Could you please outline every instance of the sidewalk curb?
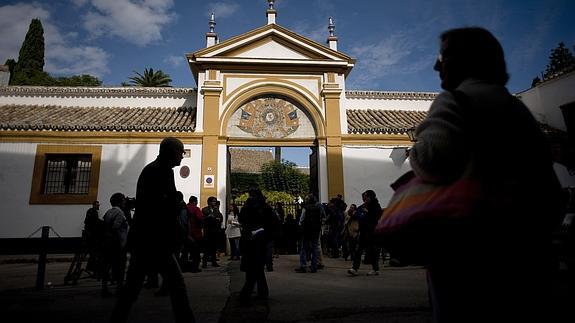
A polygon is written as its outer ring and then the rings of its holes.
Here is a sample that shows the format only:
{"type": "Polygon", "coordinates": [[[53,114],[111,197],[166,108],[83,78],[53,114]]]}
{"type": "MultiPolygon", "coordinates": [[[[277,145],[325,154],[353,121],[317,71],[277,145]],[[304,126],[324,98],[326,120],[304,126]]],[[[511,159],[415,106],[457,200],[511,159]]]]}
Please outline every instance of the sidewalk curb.
{"type": "MultiPolygon", "coordinates": [[[[31,255],[29,256],[7,257],[0,257],[0,264],[9,264],[30,263],[38,263],[38,255],[31,255]]],[[[47,263],[60,262],[72,262],[75,256],[71,255],[72,256],[56,256],[52,257],[48,256],[46,260],[47,263]]]]}

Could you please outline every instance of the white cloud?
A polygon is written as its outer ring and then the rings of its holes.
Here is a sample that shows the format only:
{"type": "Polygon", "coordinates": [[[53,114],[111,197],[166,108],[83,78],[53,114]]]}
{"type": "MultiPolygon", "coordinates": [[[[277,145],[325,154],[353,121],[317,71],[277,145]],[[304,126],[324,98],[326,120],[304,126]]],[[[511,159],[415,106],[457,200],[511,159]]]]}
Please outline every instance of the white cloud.
{"type": "Polygon", "coordinates": [[[182,65],[186,61],[184,56],[171,55],[163,59],[164,62],[169,64],[173,66],[174,67],[178,67],[182,65]]]}
{"type": "Polygon", "coordinates": [[[174,0],[144,0],[140,1],[128,0],[91,0],[91,10],[83,16],[83,23],[85,28],[92,36],[97,37],[108,35],[118,37],[137,45],[144,46],[162,39],[162,31],[164,27],[176,19],[176,14],[172,11],[174,4],[174,0]]]}
{"type": "Polygon", "coordinates": [[[302,21],[296,22],[296,24],[292,27],[294,32],[316,41],[323,44],[325,43],[329,34],[327,29],[328,23],[326,17],[325,23],[317,22],[312,25],[307,22],[302,21]]]}
{"type": "Polygon", "coordinates": [[[14,5],[0,6],[0,64],[2,64],[9,58],[18,59],[18,53],[24,39],[30,23],[33,18],[39,18],[43,23],[50,17],[50,13],[42,7],[26,4],[18,4],[14,5]]]}
{"type": "Polygon", "coordinates": [[[90,46],[81,46],[71,47],[56,45],[46,49],[46,55],[51,58],[46,65],[45,70],[54,75],[70,75],[89,74],[100,78],[104,75],[109,73],[108,64],[109,55],[101,48],[90,46]]]}
{"type": "Polygon", "coordinates": [[[329,35],[328,28],[328,18],[332,17],[336,25],[336,36],[337,34],[337,17],[334,16],[336,11],[333,3],[328,0],[316,0],[312,3],[315,8],[313,11],[315,12],[315,19],[312,19],[313,23],[308,22],[311,20],[301,20],[293,22],[291,29],[295,32],[320,43],[325,44],[329,35]]]}
{"type": "Polygon", "coordinates": [[[214,3],[206,6],[208,12],[207,13],[208,17],[211,13],[214,13],[217,20],[219,18],[224,18],[232,16],[240,7],[240,5],[235,3],[218,2],[214,2],[214,3]]]}
{"type": "Polygon", "coordinates": [[[51,21],[50,11],[38,4],[19,4],[0,7],[0,51],[0,64],[9,58],[18,59],[18,53],[24,39],[30,23],[33,18],[39,18],[43,24],[45,43],[45,65],[44,70],[52,74],[60,75],[81,74],[89,74],[100,77],[110,72],[107,67],[109,55],[103,49],[92,46],[86,46],[77,44],[78,33],[74,32],[65,33],[58,29],[51,21]]]}
{"type": "Polygon", "coordinates": [[[433,62],[433,55],[427,53],[422,55],[417,40],[400,32],[400,33],[393,34],[378,41],[370,42],[366,45],[355,46],[350,50],[353,57],[358,58],[354,72],[353,86],[359,87],[370,86],[376,80],[395,75],[403,75],[416,73],[429,67],[433,62]]]}

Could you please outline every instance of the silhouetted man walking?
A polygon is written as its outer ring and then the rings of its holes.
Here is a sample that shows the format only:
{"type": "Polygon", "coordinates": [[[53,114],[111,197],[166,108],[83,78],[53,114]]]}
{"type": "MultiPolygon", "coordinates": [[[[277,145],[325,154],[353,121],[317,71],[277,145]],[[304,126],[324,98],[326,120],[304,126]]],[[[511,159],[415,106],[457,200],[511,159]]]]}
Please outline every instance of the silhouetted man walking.
{"type": "Polygon", "coordinates": [[[131,252],[131,256],[125,286],[121,293],[112,313],[110,322],[126,322],[131,306],[136,300],[141,290],[145,276],[148,272],[156,270],[162,273],[170,293],[171,300],[176,322],[196,322],[190,307],[184,279],[176,258],[175,253],[177,246],[177,228],[178,204],[175,196],[176,190],[172,167],[179,166],[183,157],[184,149],[182,142],[176,138],[168,137],[161,142],[159,156],[142,170],[137,183],[136,206],[133,225],[128,238],[128,246],[131,252]]]}

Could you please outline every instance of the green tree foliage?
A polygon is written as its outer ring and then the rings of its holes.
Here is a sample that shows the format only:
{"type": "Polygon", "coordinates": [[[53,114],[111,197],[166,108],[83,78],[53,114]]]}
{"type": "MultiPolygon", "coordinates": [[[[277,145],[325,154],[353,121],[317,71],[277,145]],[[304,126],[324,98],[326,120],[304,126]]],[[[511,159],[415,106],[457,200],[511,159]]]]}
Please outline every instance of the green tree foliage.
{"type": "Polygon", "coordinates": [[[575,58],[569,49],[565,45],[563,42],[560,42],[557,47],[552,50],[549,58],[549,62],[546,68],[544,75],[544,79],[550,78],[554,75],[575,70],[575,58]]]}
{"type": "Polygon", "coordinates": [[[39,83],[45,82],[49,78],[49,75],[43,71],[44,63],[44,33],[42,25],[39,19],[32,19],[29,28],[19,52],[18,61],[15,66],[11,84],[18,85],[44,85],[39,83]]]}
{"type": "Polygon", "coordinates": [[[92,86],[96,87],[102,85],[102,81],[95,77],[87,74],[77,75],[69,77],[61,77],[53,78],[53,86],[76,86],[74,87],[83,86],[87,86],[85,87],[92,86]]]}
{"type": "Polygon", "coordinates": [[[309,176],[301,173],[295,168],[296,164],[292,162],[283,160],[282,162],[272,161],[263,165],[261,169],[262,186],[264,190],[271,191],[280,191],[301,194],[309,192],[309,176]]]}
{"type": "Polygon", "coordinates": [[[260,174],[248,173],[231,173],[230,176],[231,187],[235,188],[239,192],[243,193],[248,191],[252,187],[257,186],[261,186],[261,178],[260,174]]]}
{"type": "Polygon", "coordinates": [[[148,69],[146,68],[143,75],[135,71],[133,72],[137,75],[129,78],[131,83],[135,86],[142,87],[171,87],[170,83],[173,82],[172,81],[169,75],[165,73],[161,70],[154,71],[152,68],[148,69]]]}
{"type": "MultiPolygon", "coordinates": [[[[281,202],[284,204],[289,204],[294,203],[295,197],[290,194],[286,192],[270,191],[263,190],[262,192],[266,198],[267,203],[272,206],[274,206],[277,202],[281,202]]],[[[246,201],[248,197],[248,193],[245,193],[236,198],[236,202],[240,202],[242,203],[246,201]]]]}

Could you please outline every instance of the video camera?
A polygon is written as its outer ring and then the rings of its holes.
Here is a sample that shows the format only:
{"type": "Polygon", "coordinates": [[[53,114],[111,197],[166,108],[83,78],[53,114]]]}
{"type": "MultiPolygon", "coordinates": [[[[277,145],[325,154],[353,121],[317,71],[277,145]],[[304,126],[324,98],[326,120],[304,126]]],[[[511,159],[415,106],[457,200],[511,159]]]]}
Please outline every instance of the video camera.
{"type": "Polygon", "coordinates": [[[134,210],[136,206],[136,198],[134,197],[127,197],[125,198],[126,204],[126,208],[130,210],[134,210]]]}

